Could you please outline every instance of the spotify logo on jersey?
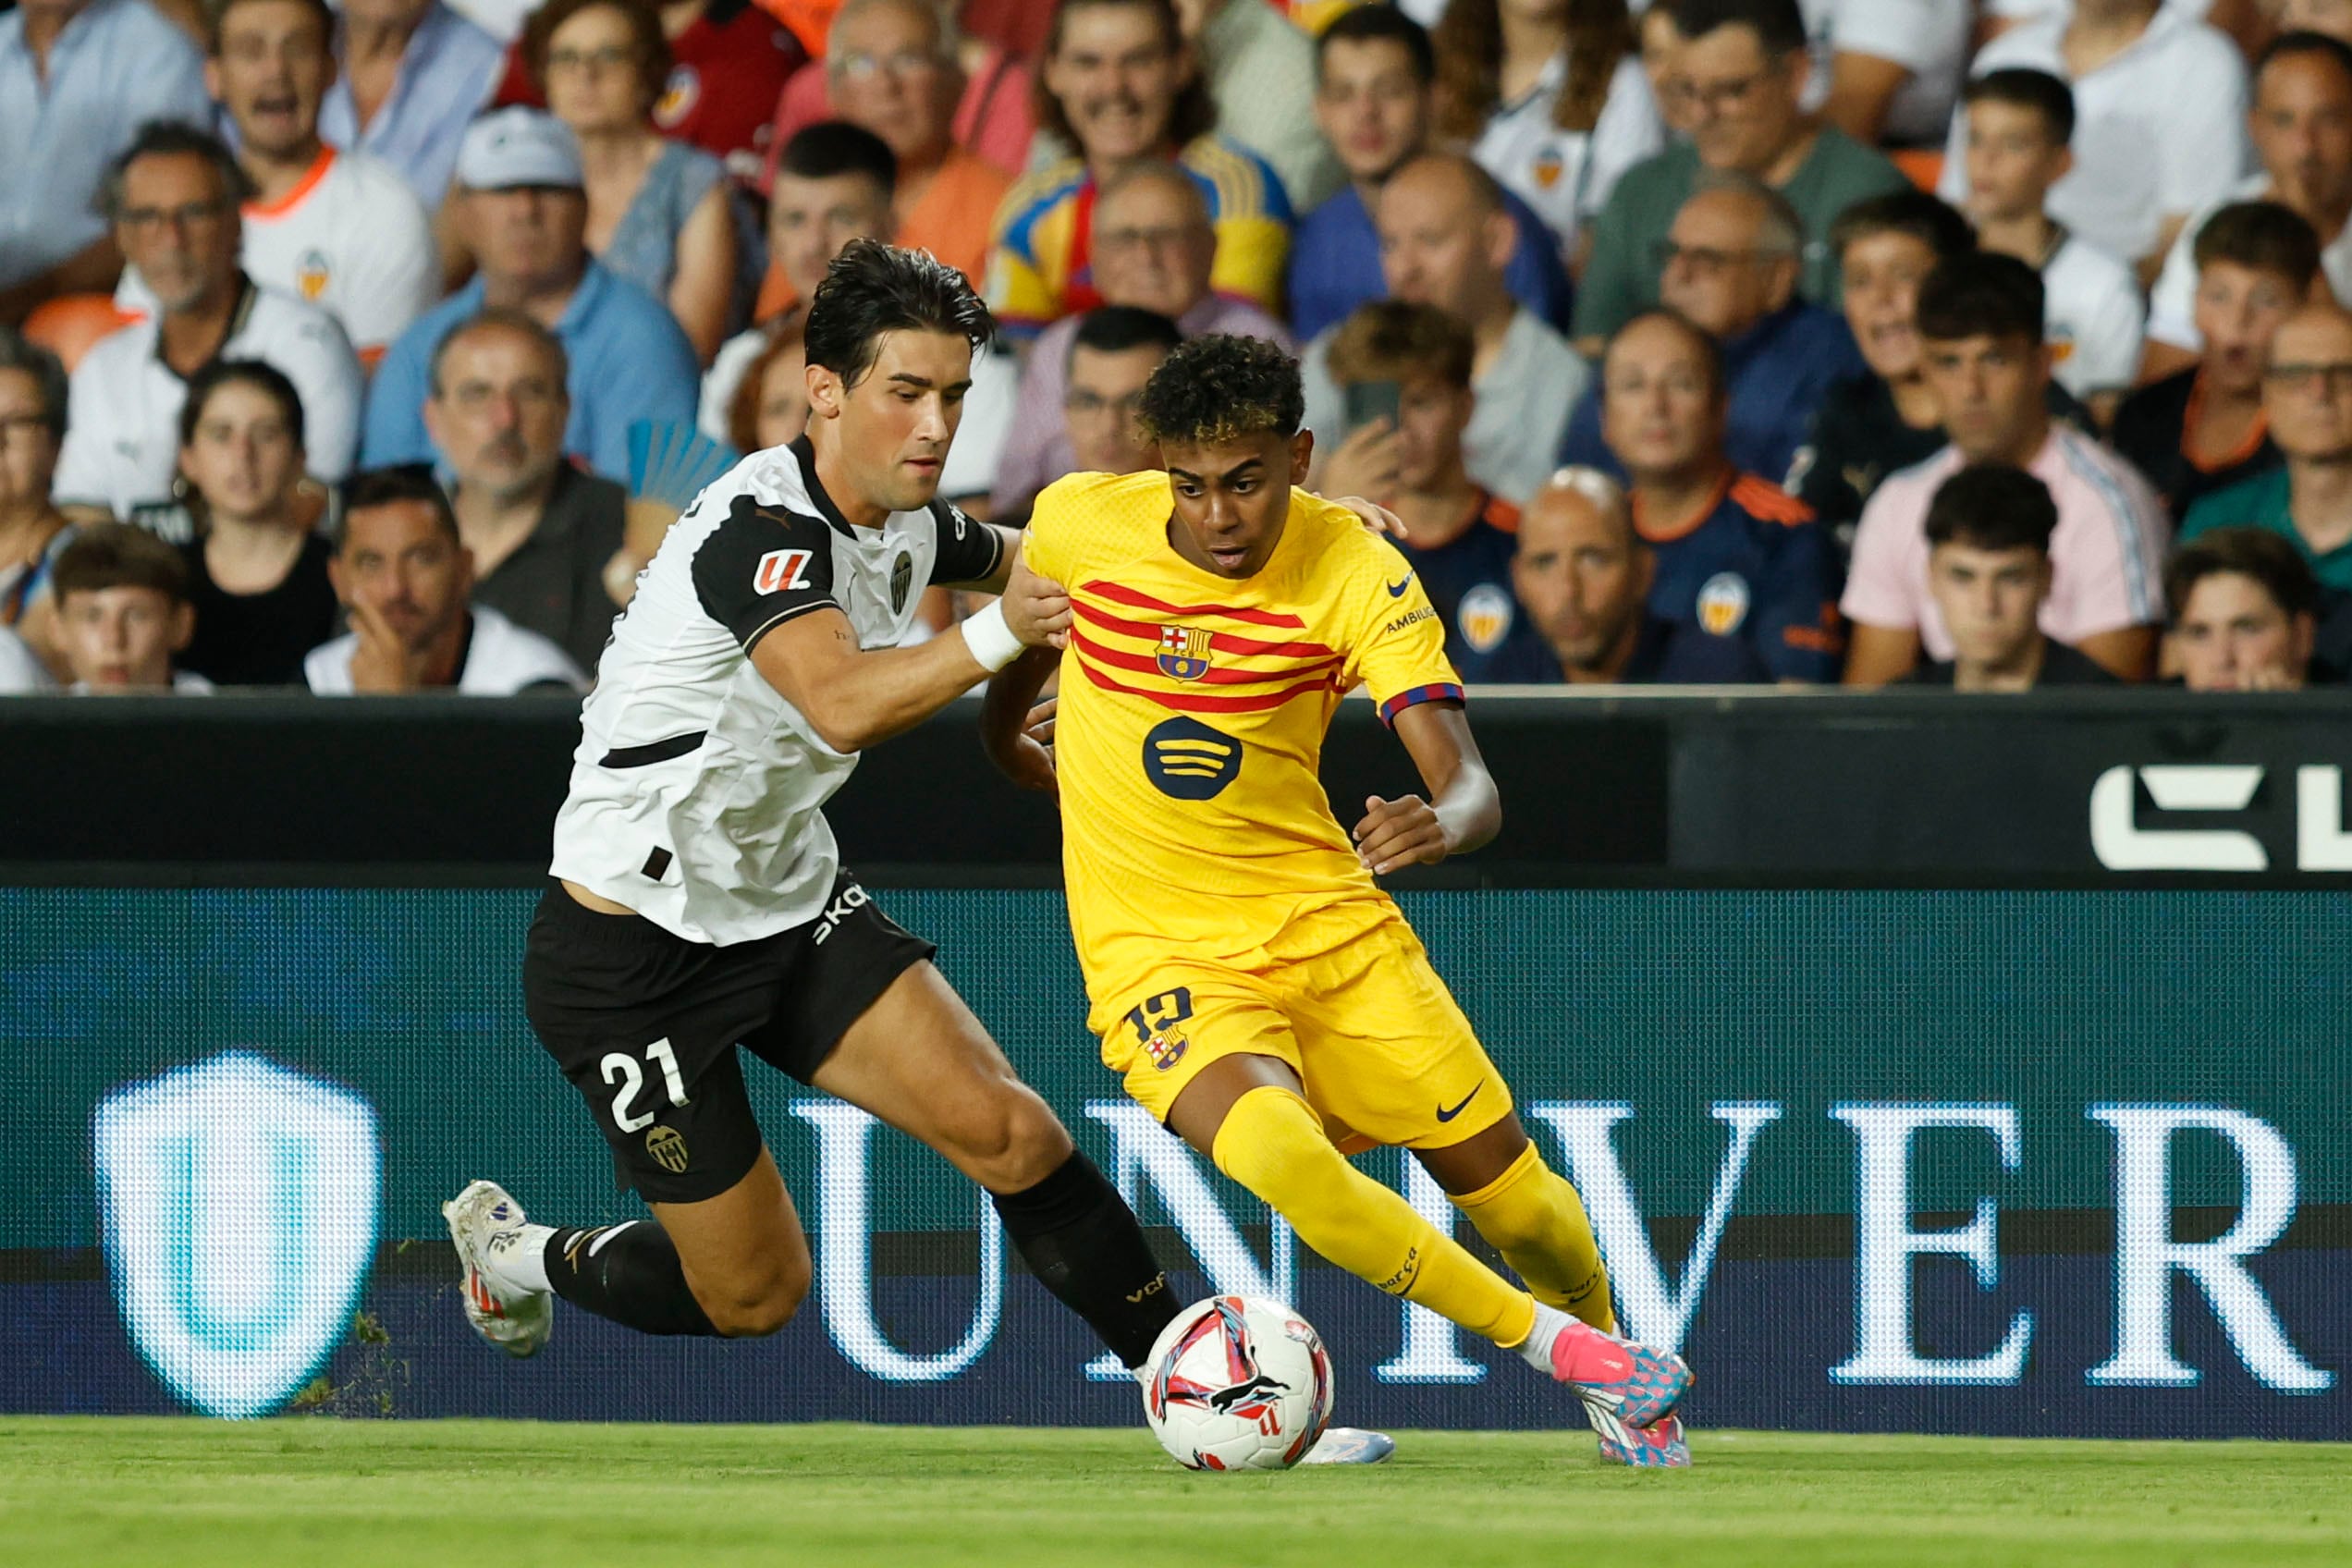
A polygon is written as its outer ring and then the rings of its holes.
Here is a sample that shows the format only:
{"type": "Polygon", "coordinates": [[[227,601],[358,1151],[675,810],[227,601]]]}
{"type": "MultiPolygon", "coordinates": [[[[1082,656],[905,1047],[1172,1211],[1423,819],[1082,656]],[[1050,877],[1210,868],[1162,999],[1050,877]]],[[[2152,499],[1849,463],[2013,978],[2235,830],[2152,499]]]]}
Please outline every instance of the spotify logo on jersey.
{"type": "Polygon", "coordinates": [[[1146,776],[1162,793],[1178,800],[1205,801],[1219,795],[1239,774],[1242,756],[1241,742],[1193,719],[1175,717],[1154,728],[1144,739],[1142,761],[1146,776]]]}

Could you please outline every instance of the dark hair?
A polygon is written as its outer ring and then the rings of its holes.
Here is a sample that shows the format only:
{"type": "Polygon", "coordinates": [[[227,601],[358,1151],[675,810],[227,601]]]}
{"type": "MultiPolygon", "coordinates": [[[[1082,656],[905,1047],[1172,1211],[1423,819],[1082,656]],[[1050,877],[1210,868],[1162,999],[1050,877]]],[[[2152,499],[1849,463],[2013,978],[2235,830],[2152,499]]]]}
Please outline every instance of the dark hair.
{"type": "Polygon", "coordinates": [[[2333,63],[2348,80],[2352,80],[2352,46],[2332,36],[2305,30],[2285,32],[2273,39],[2255,56],[2248,76],[2249,84],[2258,85],[2260,78],[2272,63],[2282,58],[2316,56],[2333,63]]]}
{"type": "Polygon", "coordinates": [[[1152,374],[1138,401],[1138,423],[1148,441],[1182,446],[1213,445],[1270,433],[1286,439],[1299,431],[1305,413],[1299,362],[1272,341],[1256,337],[1214,333],[1184,342],[1152,374]]]}
{"type": "Polygon", "coordinates": [[[648,110],[663,94],[675,59],[659,14],[651,0],[545,0],[524,22],[521,37],[522,55],[532,80],[544,99],[545,93],[549,56],[555,33],[570,19],[583,12],[602,6],[618,11],[631,32],[642,97],[648,110]]]}
{"type": "Polygon", "coordinates": [[[110,221],[119,219],[129,168],[140,159],[152,156],[195,156],[211,164],[221,184],[223,199],[235,205],[251,198],[256,189],[228,147],[219,138],[202,129],[178,121],[158,119],[141,123],[129,145],[110,164],[98,193],[98,211],[110,221]]]}
{"type": "Polygon", "coordinates": [[[190,571],[181,552],[143,528],[115,521],[104,521],[79,528],[55,558],[52,570],[52,593],[60,606],[71,594],[125,587],[150,589],[181,604],[190,600],[190,571]]]}
{"type": "Polygon", "coordinates": [[[428,395],[437,398],[444,393],[443,373],[447,356],[460,338],[479,329],[489,327],[511,331],[529,339],[554,361],[558,392],[569,401],[569,355],[559,337],[541,321],[517,307],[486,307],[449,328],[435,346],[428,361],[428,395]]]}
{"type": "Polygon", "coordinates": [[[2068,82],[2051,73],[2028,67],[2002,67],[1971,80],[1962,90],[1963,104],[1971,106],[1982,101],[2001,104],[2039,113],[2054,145],[2069,145],[2077,117],[2074,96],[2068,82]]]}
{"type": "Polygon", "coordinates": [[[1942,260],[1920,286],[1917,306],[1917,328],[1923,338],[1951,341],[1978,336],[2023,337],[2038,344],[2044,340],[2044,287],[2040,274],[2027,263],[2003,253],[1972,251],[1942,260]]]}
{"type": "Polygon", "coordinates": [[[766,377],[776,361],[791,352],[805,352],[805,307],[797,304],[766,325],[766,342],[746,366],[728,406],[728,434],[738,451],[747,454],[758,450],[757,429],[766,377]]]}
{"type": "Polygon", "coordinates": [[[1411,17],[1389,5],[1360,5],[1345,10],[1329,24],[1315,42],[1318,82],[1332,43],[1395,43],[1406,52],[1415,82],[1426,89],[1434,82],[1436,72],[1436,57],[1429,31],[1411,17]]]}
{"type": "MultiPolygon", "coordinates": [[[[1444,137],[1466,144],[1475,141],[1500,101],[1503,48],[1499,0],[1450,0],[1431,35],[1439,78],[1438,129],[1444,137]]],[[[1564,16],[1566,70],[1550,104],[1550,122],[1557,129],[1591,131],[1604,108],[1618,63],[1638,50],[1638,37],[1624,0],[1568,0],[1564,16]]]]}
{"type": "Polygon", "coordinates": [[[1844,209],[1832,223],[1830,232],[1831,253],[1842,259],[1846,249],[1863,239],[1890,232],[1905,235],[1926,244],[1939,260],[1975,251],[1978,238],[1967,219],[1952,206],[1928,192],[1914,189],[1901,189],[1855,202],[1844,209]]]}
{"type": "Polygon", "coordinates": [[[209,398],[224,386],[237,385],[251,386],[276,402],[297,448],[304,445],[304,415],[300,394],[288,378],[276,367],[259,360],[216,360],[202,367],[190,379],[178,419],[179,443],[184,447],[192,444],[209,398]]]}
{"type": "Polygon", "coordinates": [[[1157,347],[1171,352],[1184,340],[1176,322],[1158,312],[1136,307],[1105,305],[1087,312],[1079,321],[1072,341],[1072,349],[1083,347],[1097,352],[1117,353],[1146,347],[1157,347]]]}
{"type": "Polygon", "coordinates": [[[2274,201],[2235,202],[2218,209],[2198,231],[2191,252],[2199,272],[2214,261],[2225,261],[2246,268],[2276,274],[2285,278],[2298,294],[2309,289],[2321,266],[2321,242],[2309,222],[2297,212],[2274,201]]]}
{"type": "Polygon", "coordinates": [[[343,490],[343,531],[337,543],[338,554],[349,545],[349,519],[361,510],[418,501],[429,508],[440,531],[453,545],[461,543],[460,532],[449,498],[427,464],[411,464],[364,471],[351,476],[343,490]]]}
{"type": "Polygon", "coordinates": [[[807,362],[834,371],[847,386],[854,386],[872,367],[882,336],[892,331],[919,330],[961,335],[977,350],[990,342],[996,331],[993,317],[962,272],[922,251],[895,248],[879,239],[853,239],[830,263],[812,300],[806,325],[807,362]]]}
{"type": "MultiPolygon", "coordinates": [[[[214,0],[204,9],[205,43],[208,55],[216,59],[220,57],[227,18],[240,5],[249,0],[214,0]]],[[[329,50],[333,49],[337,19],[336,10],[325,0],[289,0],[310,11],[322,27],[324,45],[329,50]]]]}
{"type": "Polygon", "coordinates": [[[1621,339],[1636,327],[1648,322],[1662,322],[1675,328],[1698,349],[1708,374],[1712,399],[1720,406],[1727,395],[1727,374],[1721,346],[1712,335],[1679,311],[1661,305],[1642,310],[1623,323],[1608,338],[1600,359],[1603,365],[1621,339]]]}
{"type": "Polygon", "coordinates": [[[1471,387],[1476,344],[1468,328],[1448,313],[1432,306],[1395,300],[1374,300],[1361,306],[1338,325],[1328,348],[1328,367],[1332,379],[1341,386],[1368,381],[1403,381],[1429,374],[1460,390],[1471,387]]]}
{"type": "Polygon", "coordinates": [[[43,422],[61,443],[67,429],[69,391],[68,376],[55,353],[29,340],[14,328],[0,325],[0,371],[16,371],[28,374],[34,382],[43,422]]]}
{"type": "Polygon", "coordinates": [[[1671,17],[1684,40],[1697,40],[1722,27],[1746,26],[1755,31],[1768,55],[1783,55],[1807,49],[1808,39],[1798,0],[1672,0],[1671,17]]]}
{"type": "Polygon", "coordinates": [[[802,179],[822,179],[855,176],[866,178],[878,187],[887,199],[894,190],[898,173],[897,159],[887,143],[868,130],[844,120],[827,120],[808,125],[790,137],[778,157],[778,172],[802,179]]]}
{"type": "Polygon", "coordinates": [[[2211,531],[2182,545],[2164,573],[2164,590],[2172,620],[2178,622],[2196,586],[2209,576],[2238,574],[2258,582],[2289,618],[2318,614],[2321,590],[2311,569],[2295,545],[2281,534],[2253,527],[2229,527],[2211,531]]]}
{"type": "Polygon", "coordinates": [[[1964,466],[1942,483],[1930,501],[1925,522],[1925,536],[1931,545],[1955,543],[1983,550],[2030,548],[2046,556],[2058,521],[2056,508],[2045,483],[2024,470],[2011,465],[1987,462],[1964,466]]]}
{"type": "MultiPolygon", "coordinates": [[[[1040,53],[1040,64],[1032,80],[1032,109],[1035,125],[1084,154],[1065,111],[1047,87],[1042,62],[1057,55],[1063,45],[1066,18],[1071,12],[1085,6],[1138,8],[1150,11],[1159,25],[1165,47],[1171,53],[1182,46],[1182,24],[1170,0],[1058,0],[1040,53]]],[[[1168,137],[1179,149],[1216,128],[1217,112],[1207,85],[1205,73],[1197,61],[1192,78],[1179,91],[1170,110],[1168,137]]]]}

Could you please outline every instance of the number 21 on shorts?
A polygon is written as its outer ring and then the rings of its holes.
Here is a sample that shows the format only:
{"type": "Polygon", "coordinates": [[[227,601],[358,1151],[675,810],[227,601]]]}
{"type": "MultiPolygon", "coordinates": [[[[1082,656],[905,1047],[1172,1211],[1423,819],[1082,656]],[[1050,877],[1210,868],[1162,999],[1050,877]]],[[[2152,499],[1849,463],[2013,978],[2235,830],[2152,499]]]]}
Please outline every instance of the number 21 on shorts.
{"type": "MultiPolygon", "coordinates": [[[[644,1084],[644,1074],[634,1056],[617,1050],[602,1057],[599,1072],[606,1084],[618,1084],[611,1108],[614,1121],[620,1133],[636,1133],[654,1123],[655,1111],[635,1112],[634,1103],[644,1084]]],[[[674,1107],[689,1103],[682,1078],[670,1041],[666,1037],[644,1047],[646,1061],[659,1066],[668,1097],[674,1107]]]]}

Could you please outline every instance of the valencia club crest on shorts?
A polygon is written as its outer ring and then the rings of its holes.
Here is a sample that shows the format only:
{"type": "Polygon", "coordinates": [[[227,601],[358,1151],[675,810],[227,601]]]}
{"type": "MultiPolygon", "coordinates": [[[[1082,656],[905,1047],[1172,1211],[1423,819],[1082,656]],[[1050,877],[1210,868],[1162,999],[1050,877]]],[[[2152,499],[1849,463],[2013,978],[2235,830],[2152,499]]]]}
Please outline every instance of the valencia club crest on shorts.
{"type": "Polygon", "coordinates": [[[1207,631],[1165,626],[1161,631],[1157,661],[1158,669],[1164,675],[1180,682],[1199,680],[1210,668],[1211,633],[1207,631]]]}

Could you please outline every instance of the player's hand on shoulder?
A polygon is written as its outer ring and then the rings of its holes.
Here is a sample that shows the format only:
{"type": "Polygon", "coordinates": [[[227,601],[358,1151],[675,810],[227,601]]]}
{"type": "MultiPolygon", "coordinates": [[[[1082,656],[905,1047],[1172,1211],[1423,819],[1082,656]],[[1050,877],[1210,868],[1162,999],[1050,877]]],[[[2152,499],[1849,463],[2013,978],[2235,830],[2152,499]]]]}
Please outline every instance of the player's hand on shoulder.
{"type": "Polygon", "coordinates": [[[1006,624],[1023,645],[1061,649],[1066,645],[1072,618],[1069,595],[1061,584],[1033,572],[1023,557],[1014,560],[1001,600],[1006,624]]]}
{"type": "Polygon", "coordinates": [[[1377,876],[1411,865],[1439,864],[1451,852],[1445,830],[1433,806],[1416,795],[1387,800],[1375,796],[1366,798],[1366,815],[1352,833],[1361,863],[1377,876]]]}

